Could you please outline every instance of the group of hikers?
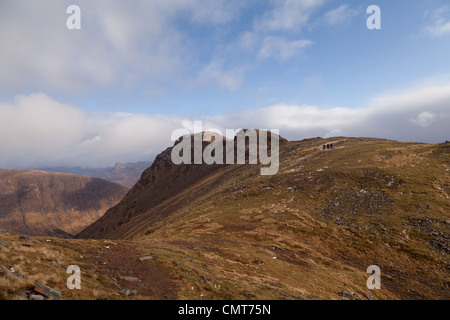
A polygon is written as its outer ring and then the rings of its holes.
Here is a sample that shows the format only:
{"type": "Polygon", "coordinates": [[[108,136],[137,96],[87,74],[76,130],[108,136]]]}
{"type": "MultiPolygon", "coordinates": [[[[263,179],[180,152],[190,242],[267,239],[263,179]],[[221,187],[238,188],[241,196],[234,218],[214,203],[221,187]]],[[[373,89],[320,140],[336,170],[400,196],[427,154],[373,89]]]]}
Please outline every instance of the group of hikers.
{"type": "Polygon", "coordinates": [[[328,149],[332,149],[333,148],[333,144],[332,143],[330,144],[326,144],[325,146],[325,144],[322,146],[323,150],[328,149]]]}

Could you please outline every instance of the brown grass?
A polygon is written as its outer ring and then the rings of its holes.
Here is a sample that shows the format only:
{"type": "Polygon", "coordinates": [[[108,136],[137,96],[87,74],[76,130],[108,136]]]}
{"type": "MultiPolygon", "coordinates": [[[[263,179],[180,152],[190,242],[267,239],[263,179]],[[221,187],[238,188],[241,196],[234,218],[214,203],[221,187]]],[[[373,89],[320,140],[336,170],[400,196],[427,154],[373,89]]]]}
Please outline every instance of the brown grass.
{"type": "Polygon", "coordinates": [[[366,299],[370,295],[377,299],[448,299],[448,224],[450,208],[448,197],[450,182],[447,169],[449,156],[447,145],[410,144],[384,140],[357,138],[335,138],[333,151],[321,151],[319,146],[332,140],[315,139],[287,143],[282,146],[280,173],[274,176],[261,177],[256,166],[245,166],[217,171],[141,214],[118,217],[124,221],[111,234],[112,238],[125,238],[115,244],[105,240],[62,240],[37,238],[37,242],[22,247],[17,236],[0,234],[0,238],[13,245],[0,247],[0,262],[23,272],[26,278],[13,284],[9,277],[0,278],[0,290],[6,299],[20,298],[32,281],[45,281],[61,291],[65,299],[155,299],[152,293],[127,297],[121,292],[124,286],[111,277],[126,271],[107,259],[111,256],[106,246],[135,247],[138,255],[151,255],[155,264],[165,270],[177,288],[173,297],[181,299],[341,299],[341,291],[352,292],[355,298],[366,299]],[[70,264],[80,265],[83,271],[83,291],[69,291],[65,286],[65,267],[70,264]],[[382,290],[366,289],[367,266],[377,264],[382,271],[382,290]],[[51,260],[59,263],[60,268],[50,265],[51,260]]]}

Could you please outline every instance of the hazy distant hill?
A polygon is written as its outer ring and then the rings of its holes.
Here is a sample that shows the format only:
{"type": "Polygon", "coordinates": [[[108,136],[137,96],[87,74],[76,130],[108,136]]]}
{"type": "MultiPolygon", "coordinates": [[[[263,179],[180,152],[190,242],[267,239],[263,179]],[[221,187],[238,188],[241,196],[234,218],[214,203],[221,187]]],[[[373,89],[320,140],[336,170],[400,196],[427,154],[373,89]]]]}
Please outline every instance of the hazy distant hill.
{"type": "Polygon", "coordinates": [[[151,165],[152,161],[140,161],[142,162],[128,163],[116,163],[113,167],[103,168],[93,168],[71,167],[63,167],[43,168],[39,170],[45,171],[74,174],[100,178],[108,181],[120,184],[126,186],[133,186],[138,181],[141,176],[142,172],[151,165]]]}
{"type": "Polygon", "coordinates": [[[101,217],[107,209],[114,205],[128,192],[129,188],[124,186],[97,178],[88,177],[69,174],[47,172],[31,170],[14,170],[0,169],[0,228],[7,230],[29,235],[43,235],[66,236],[70,234],[76,234],[101,217]]]}

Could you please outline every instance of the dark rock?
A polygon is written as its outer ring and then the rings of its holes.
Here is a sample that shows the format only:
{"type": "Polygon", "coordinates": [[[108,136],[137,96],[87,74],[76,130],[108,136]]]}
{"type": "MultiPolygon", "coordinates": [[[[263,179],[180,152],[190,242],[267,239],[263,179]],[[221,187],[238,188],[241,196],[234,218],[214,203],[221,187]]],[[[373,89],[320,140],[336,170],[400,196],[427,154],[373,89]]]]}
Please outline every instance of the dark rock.
{"type": "Polygon", "coordinates": [[[354,297],[354,293],[349,292],[345,291],[342,291],[340,294],[340,296],[344,298],[353,299],[354,297]]]}
{"type": "Polygon", "coordinates": [[[24,243],[19,242],[18,244],[22,246],[28,247],[32,247],[31,246],[30,244],[24,243]]]}
{"type": "Polygon", "coordinates": [[[125,276],[120,277],[121,280],[132,282],[141,282],[141,280],[135,277],[125,276]]]}
{"type": "Polygon", "coordinates": [[[16,278],[24,278],[24,277],[21,273],[15,272],[11,272],[12,275],[16,278]]]}
{"type": "Polygon", "coordinates": [[[19,236],[19,240],[24,241],[35,243],[38,241],[33,238],[29,236],[24,235],[20,235],[22,236],[19,236]]]}
{"type": "Polygon", "coordinates": [[[280,283],[275,282],[270,284],[273,286],[278,287],[282,287],[284,286],[280,283]]]}
{"type": "Polygon", "coordinates": [[[123,291],[122,289],[122,294],[128,296],[137,295],[137,290],[124,289],[123,291]]]}
{"type": "Polygon", "coordinates": [[[61,295],[59,292],[52,288],[45,285],[39,284],[41,283],[36,283],[35,288],[34,286],[34,291],[43,295],[49,298],[51,298],[57,300],[61,299],[61,295]]]}
{"type": "Polygon", "coordinates": [[[365,297],[369,300],[375,300],[375,299],[372,295],[368,294],[365,294],[365,297]]]}
{"type": "Polygon", "coordinates": [[[53,261],[49,263],[57,267],[61,267],[60,266],[56,261],[53,261]]]}

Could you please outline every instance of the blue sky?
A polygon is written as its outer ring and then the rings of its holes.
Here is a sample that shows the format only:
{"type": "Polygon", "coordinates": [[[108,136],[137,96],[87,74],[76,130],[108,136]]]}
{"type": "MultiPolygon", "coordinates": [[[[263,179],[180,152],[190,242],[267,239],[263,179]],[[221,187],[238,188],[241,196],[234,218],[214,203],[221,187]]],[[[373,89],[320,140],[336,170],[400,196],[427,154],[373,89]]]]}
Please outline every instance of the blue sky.
{"type": "Polygon", "coordinates": [[[189,123],[196,119],[220,128],[261,127],[277,129],[290,139],[335,135],[372,136],[409,141],[438,142],[448,138],[450,95],[450,3],[442,0],[367,0],[306,0],[228,1],[185,0],[123,1],[48,1],[5,0],[0,3],[0,114],[0,152],[0,166],[80,165],[101,166],[120,161],[147,160],[170,143],[170,132],[179,126],[189,127],[189,123]],[[66,8],[73,3],[81,8],[81,30],[68,30],[66,8]],[[366,27],[367,9],[371,4],[381,7],[381,30],[370,30],[366,27]],[[37,154],[35,160],[23,159],[30,147],[37,154]],[[54,123],[66,123],[63,129],[54,123]],[[112,143],[123,140],[124,146],[112,143]]]}
{"type": "MultiPolygon", "coordinates": [[[[288,58],[270,57],[255,61],[254,53],[241,52],[229,53],[225,57],[219,53],[221,48],[231,44],[244,30],[252,32],[252,22],[256,18],[250,8],[248,13],[226,32],[207,32],[205,36],[212,37],[211,45],[201,47],[204,52],[199,64],[204,65],[217,59],[230,68],[242,67],[247,70],[240,86],[235,90],[228,90],[214,85],[192,91],[181,90],[174,95],[150,103],[156,110],[163,103],[169,112],[174,108],[178,111],[190,113],[220,113],[232,108],[251,108],[268,106],[275,103],[285,102],[301,104],[313,104],[324,108],[333,107],[359,107],[366,104],[368,100],[374,96],[406,87],[425,78],[448,73],[448,67],[445,63],[450,53],[450,40],[440,37],[430,37],[422,32],[430,22],[424,14],[425,5],[418,1],[379,1],[382,11],[382,30],[370,31],[366,28],[366,8],[374,1],[362,1],[344,2],[348,7],[348,18],[332,25],[322,20],[327,11],[342,6],[335,1],[330,2],[319,9],[310,16],[311,23],[298,31],[274,32],[266,32],[272,36],[284,37],[289,41],[304,39],[313,42],[308,48],[288,58]],[[214,38],[214,33],[220,33],[219,41],[214,38]],[[194,102],[185,110],[186,102],[194,102]]],[[[200,38],[191,39],[200,46],[204,41],[202,32],[200,38]]],[[[438,9],[443,3],[433,2],[438,9]]]]}

